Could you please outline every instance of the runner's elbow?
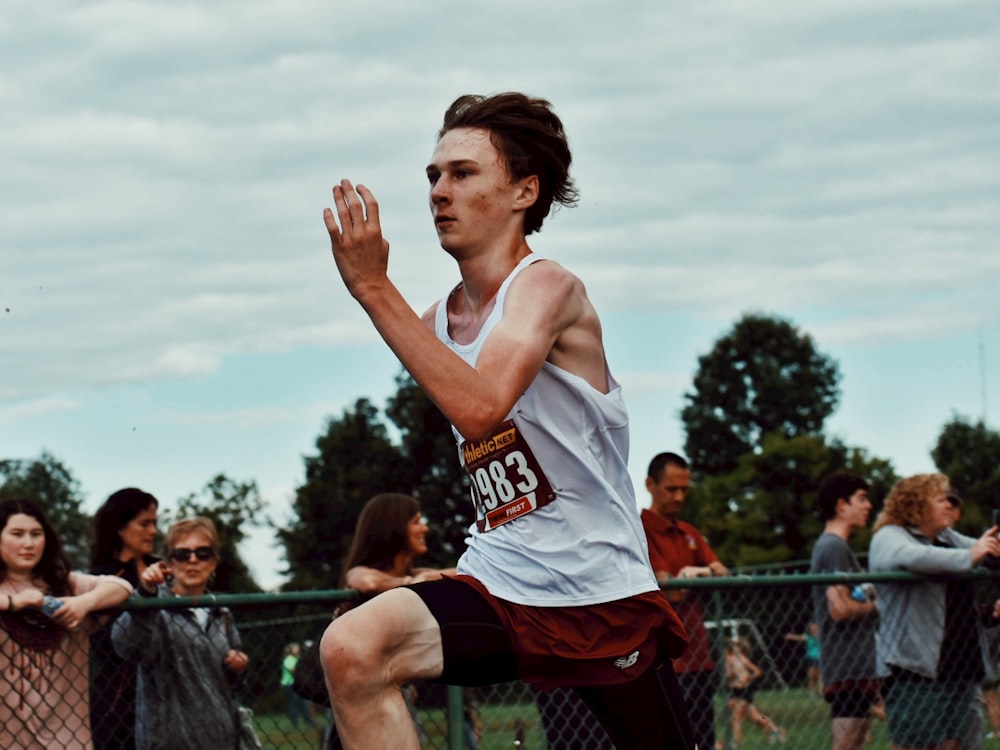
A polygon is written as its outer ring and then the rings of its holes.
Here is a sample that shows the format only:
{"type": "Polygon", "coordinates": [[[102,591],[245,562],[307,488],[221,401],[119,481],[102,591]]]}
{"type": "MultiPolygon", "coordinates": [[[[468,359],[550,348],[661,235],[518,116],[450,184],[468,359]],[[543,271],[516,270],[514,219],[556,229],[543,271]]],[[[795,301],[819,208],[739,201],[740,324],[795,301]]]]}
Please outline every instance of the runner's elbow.
{"type": "Polygon", "coordinates": [[[453,420],[453,425],[466,441],[477,442],[488,438],[496,428],[507,417],[507,411],[502,411],[498,409],[476,409],[453,420]]]}

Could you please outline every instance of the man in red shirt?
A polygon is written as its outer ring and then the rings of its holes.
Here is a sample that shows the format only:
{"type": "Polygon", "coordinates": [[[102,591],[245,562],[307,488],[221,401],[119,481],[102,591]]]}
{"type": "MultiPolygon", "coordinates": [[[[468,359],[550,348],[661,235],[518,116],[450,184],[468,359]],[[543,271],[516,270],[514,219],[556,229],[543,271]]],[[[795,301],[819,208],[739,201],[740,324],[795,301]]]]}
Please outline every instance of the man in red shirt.
{"type": "MultiPolygon", "coordinates": [[[[647,539],[652,567],[660,583],[673,578],[690,578],[727,575],[728,571],[695,527],[679,519],[690,485],[690,469],[687,461],[679,455],[667,452],[659,454],[652,459],[647,472],[646,487],[651,496],[651,506],[640,513],[647,539]]],[[[671,589],[666,593],[688,633],[688,647],[684,654],[673,662],[694,730],[695,740],[700,748],[715,748],[713,695],[718,684],[705,626],[702,604],[696,591],[671,589]]]]}

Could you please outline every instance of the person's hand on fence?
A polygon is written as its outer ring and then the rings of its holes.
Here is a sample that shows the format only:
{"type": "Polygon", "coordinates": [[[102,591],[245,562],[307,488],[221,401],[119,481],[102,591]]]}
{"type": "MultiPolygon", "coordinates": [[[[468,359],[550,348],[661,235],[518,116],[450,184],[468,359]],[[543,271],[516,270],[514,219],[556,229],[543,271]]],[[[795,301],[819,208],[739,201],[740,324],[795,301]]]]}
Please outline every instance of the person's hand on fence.
{"type": "Polygon", "coordinates": [[[445,569],[441,570],[429,568],[416,568],[411,578],[413,583],[428,581],[439,580],[442,576],[447,575],[454,576],[457,572],[455,568],[445,569]]]}
{"type": "Polygon", "coordinates": [[[975,542],[971,548],[973,565],[978,565],[987,555],[995,557],[1000,556],[1000,539],[997,539],[997,533],[1000,532],[1000,527],[996,526],[992,526],[975,542]]]}
{"type": "Polygon", "coordinates": [[[224,661],[225,665],[235,672],[241,672],[247,667],[249,659],[248,655],[244,652],[231,649],[228,651],[224,661]]]}
{"type": "Polygon", "coordinates": [[[69,596],[67,597],[61,597],[62,605],[51,614],[52,619],[67,629],[72,630],[77,628],[90,611],[90,608],[87,603],[82,597],[76,596],[69,596]]]}
{"type": "Polygon", "coordinates": [[[678,578],[687,579],[713,576],[713,572],[711,568],[707,566],[684,566],[678,573],[676,577],[678,578]]]}

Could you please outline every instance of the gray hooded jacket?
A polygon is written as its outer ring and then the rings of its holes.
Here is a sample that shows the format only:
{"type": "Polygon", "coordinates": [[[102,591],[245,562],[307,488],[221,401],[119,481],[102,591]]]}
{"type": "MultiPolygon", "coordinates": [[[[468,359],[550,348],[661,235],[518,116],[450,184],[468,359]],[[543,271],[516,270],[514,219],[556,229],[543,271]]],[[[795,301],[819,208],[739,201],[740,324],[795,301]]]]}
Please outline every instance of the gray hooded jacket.
{"type": "MultiPolygon", "coordinates": [[[[238,743],[237,702],[234,690],[237,676],[223,663],[228,650],[240,650],[240,638],[229,609],[209,609],[207,625],[203,627],[191,609],[141,609],[124,612],[114,623],[112,637],[115,650],[122,658],[136,661],[139,666],[136,709],[136,750],[171,750],[205,748],[216,750],[236,750],[238,743]]],[[[175,596],[165,585],[157,589],[158,599],[175,596]]]]}

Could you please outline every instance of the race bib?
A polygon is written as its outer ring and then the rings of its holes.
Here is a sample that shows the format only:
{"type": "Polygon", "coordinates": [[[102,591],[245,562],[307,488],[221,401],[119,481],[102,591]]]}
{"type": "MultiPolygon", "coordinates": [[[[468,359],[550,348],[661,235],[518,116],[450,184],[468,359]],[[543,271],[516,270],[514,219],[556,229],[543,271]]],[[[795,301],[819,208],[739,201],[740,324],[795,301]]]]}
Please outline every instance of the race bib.
{"type": "Polygon", "coordinates": [[[466,441],[461,444],[464,470],[470,477],[478,531],[486,532],[523,516],[553,501],[556,496],[532,452],[511,419],[499,425],[493,435],[481,441],[466,441]]]}

